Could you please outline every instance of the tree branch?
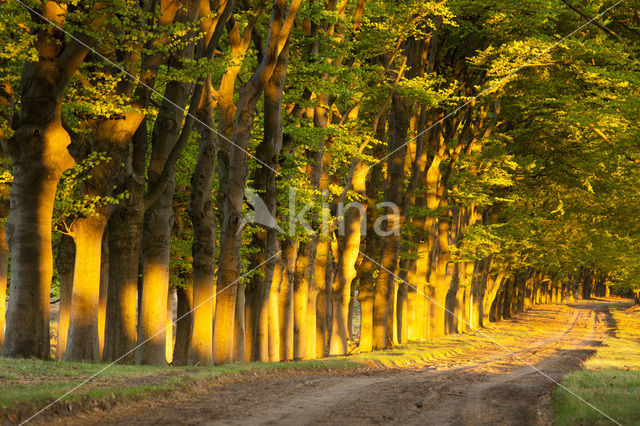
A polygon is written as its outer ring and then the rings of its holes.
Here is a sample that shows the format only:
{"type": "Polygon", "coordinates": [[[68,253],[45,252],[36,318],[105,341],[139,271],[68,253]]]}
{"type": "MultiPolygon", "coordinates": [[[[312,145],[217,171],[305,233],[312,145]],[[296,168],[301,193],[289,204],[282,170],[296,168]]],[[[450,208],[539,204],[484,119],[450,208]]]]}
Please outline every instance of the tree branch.
{"type": "Polygon", "coordinates": [[[633,53],[623,38],[613,31],[604,25],[600,23],[588,14],[577,7],[568,2],[568,0],[560,0],[572,10],[582,16],[585,20],[590,21],[597,27],[614,38],[622,43],[628,53],[633,53]]]}

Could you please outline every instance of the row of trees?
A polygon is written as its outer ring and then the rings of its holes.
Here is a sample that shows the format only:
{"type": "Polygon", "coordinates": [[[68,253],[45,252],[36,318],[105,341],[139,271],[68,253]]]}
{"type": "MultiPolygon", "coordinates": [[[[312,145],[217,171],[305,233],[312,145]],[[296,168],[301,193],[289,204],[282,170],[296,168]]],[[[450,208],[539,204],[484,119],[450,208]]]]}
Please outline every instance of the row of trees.
{"type": "Polygon", "coordinates": [[[4,153],[0,189],[0,232],[0,268],[0,300],[4,300],[10,251],[10,284],[2,356],[50,358],[49,297],[59,289],[60,306],[55,357],[69,361],[98,360],[148,364],[206,364],[249,360],[276,361],[348,354],[355,309],[360,311],[359,351],[368,351],[476,328],[537,304],[607,293],[611,285],[627,293],[636,286],[638,247],[638,54],[639,17],[633,3],[551,1],[293,0],[4,1],[0,6],[0,139],[4,153]],[[174,293],[177,297],[175,339],[172,331],[174,293]],[[590,23],[570,38],[561,39],[584,23],[590,23]]]}

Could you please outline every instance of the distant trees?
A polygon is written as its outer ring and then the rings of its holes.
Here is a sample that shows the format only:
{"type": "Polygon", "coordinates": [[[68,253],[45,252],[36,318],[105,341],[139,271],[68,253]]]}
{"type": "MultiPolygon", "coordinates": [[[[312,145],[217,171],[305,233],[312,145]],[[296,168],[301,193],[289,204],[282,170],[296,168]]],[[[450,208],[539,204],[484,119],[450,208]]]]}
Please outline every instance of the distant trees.
{"type": "Polygon", "coordinates": [[[10,275],[6,327],[0,322],[2,356],[49,358],[49,295],[60,290],[60,315],[56,359],[149,364],[206,364],[248,360],[276,361],[348,354],[353,346],[352,319],[360,311],[359,351],[366,351],[471,330],[536,305],[607,294],[610,287],[629,290],[636,286],[638,248],[637,139],[638,52],[637,15],[623,3],[556,47],[557,37],[598,16],[611,5],[592,2],[578,6],[564,0],[535,4],[516,2],[349,0],[234,1],[228,0],[58,2],[33,0],[26,7],[13,1],[0,4],[0,165],[0,301],[10,275]],[[173,340],[174,293],[178,323],[173,340]]]}

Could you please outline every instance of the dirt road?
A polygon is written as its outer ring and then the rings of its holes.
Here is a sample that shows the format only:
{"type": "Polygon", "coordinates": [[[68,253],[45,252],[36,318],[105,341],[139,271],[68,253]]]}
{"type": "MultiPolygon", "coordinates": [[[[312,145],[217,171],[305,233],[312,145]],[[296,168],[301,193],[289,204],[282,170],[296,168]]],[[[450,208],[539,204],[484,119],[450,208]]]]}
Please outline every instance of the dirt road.
{"type": "Polygon", "coordinates": [[[186,393],[145,400],[114,407],[109,412],[99,411],[80,413],[70,418],[47,419],[47,423],[100,424],[209,424],[214,425],[301,424],[432,424],[436,425],[459,424],[475,425],[498,424],[551,424],[550,394],[561,377],[577,368],[595,349],[607,333],[615,332],[606,302],[591,302],[573,305],[559,318],[557,331],[542,342],[524,338],[506,349],[498,346],[491,350],[458,355],[426,366],[419,370],[347,372],[285,373],[223,377],[218,381],[186,393]]]}

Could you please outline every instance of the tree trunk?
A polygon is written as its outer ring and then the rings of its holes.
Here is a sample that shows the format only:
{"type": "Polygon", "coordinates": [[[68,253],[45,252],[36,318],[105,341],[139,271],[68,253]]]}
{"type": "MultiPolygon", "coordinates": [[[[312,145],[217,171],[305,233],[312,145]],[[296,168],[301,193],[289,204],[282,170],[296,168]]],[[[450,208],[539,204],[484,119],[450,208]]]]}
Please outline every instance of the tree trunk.
{"type": "Polygon", "coordinates": [[[330,285],[327,285],[327,272],[331,262],[331,241],[328,235],[321,236],[317,246],[316,257],[314,263],[314,273],[317,290],[316,307],[316,331],[315,358],[321,358],[325,356],[325,349],[328,349],[328,345],[329,323],[326,319],[331,318],[328,314],[331,310],[331,298],[330,285]]]}
{"type": "Polygon", "coordinates": [[[238,283],[237,287],[233,334],[233,360],[241,362],[245,361],[245,334],[246,330],[245,325],[245,317],[247,309],[245,301],[245,290],[246,286],[245,283],[238,283]]]}
{"type": "Polygon", "coordinates": [[[192,247],[193,265],[193,276],[192,301],[195,308],[193,315],[192,337],[190,341],[189,364],[194,365],[211,365],[213,361],[213,322],[215,290],[215,275],[216,220],[214,216],[212,202],[212,189],[215,172],[215,164],[217,156],[217,137],[213,130],[214,123],[213,110],[211,103],[210,76],[197,117],[209,126],[197,126],[200,135],[198,160],[191,179],[191,191],[189,209],[189,213],[193,226],[193,243],[192,247]]]}
{"type": "Polygon", "coordinates": [[[396,209],[400,209],[403,199],[404,168],[405,154],[406,149],[405,144],[409,125],[407,111],[408,107],[400,96],[394,95],[392,112],[389,121],[389,152],[393,154],[387,158],[387,185],[385,189],[385,201],[395,206],[388,209],[386,232],[383,242],[381,262],[382,267],[379,273],[374,290],[373,341],[374,350],[388,347],[394,344],[393,340],[394,318],[393,314],[396,297],[396,279],[401,236],[402,217],[396,209]]]}
{"type": "MultiPolygon", "coordinates": [[[[106,314],[106,300],[108,292],[108,276],[109,264],[108,237],[105,230],[114,208],[108,204],[97,208],[90,216],[80,216],[75,218],[70,225],[70,232],[76,242],[76,259],[68,348],[65,359],[99,361],[104,342],[106,314]],[[95,339],[98,348],[97,356],[93,348],[95,339]],[[99,238],[101,247],[96,248],[99,238]],[[77,338],[73,338],[76,333],[80,333],[77,338]],[[84,347],[75,347],[71,350],[71,345],[84,347]]],[[[100,162],[92,168],[90,178],[82,183],[82,193],[88,197],[112,197],[114,189],[125,179],[125,165],[132,139],[144,116],[140,113],[128,113],[121,119],[101,119],[92,125],[90,149],[94,152],[106,152],[109,156],[108,160],[100,162]]]]}
{"type": "Polygon", "coordinates": [[[5,328],[5,318],[6,296],[6,290],[8,270],[9,250],[6,242],[4,225],[0,223],[0,350],[1,350],[4,342],[5,328]]]}
{"type": "Polygon", "coordinates": [[[279,301],[280,288],[283,277],[283,268],[281,262],[277,262],[274,268],[272,283],[270,287],[269,304],[268,332],[269,336],[268,348],[269,352],[269,361],[274,362],[281,361],[280,348],[281,344],[280,337],[280,324],[279,301]]]}
{"type": "Polygon", "coordinates": [[[174,329],[174,313],[176,294],[175,287],[169,286],[167,294],[167,303],[165,313],[165,358],[167,363],[171,364],[173,359],[173,353],[174,349],[173,345],[174,329]]]}
{"type": "Polygon", "coordinates": [[[473,319],[476,314],[475,311],[475,294],[473,290],[473,283],[475,268],[475,262],[467,261],[469,262],[465,262],[465,308],[466,316],[465,314],[466,321],[463,327],[463,331],[473,331],[474,329],[473,322],[475,321],[473,319]]]}
{"type": "MultiPolygon", "coordinates": [[[[143,242],[142,278],[143,279],[138,331],[138,342],[147,342],[137,350],[137,362],[141,364],[166,365],[165,323],[167,299],[169,289],[170,237],[174,219],[173,204],[173,196],[175,184],[175,173],[172,173],[162,194],[145,212],[143,242]]],[[[167,86],[164,99],[155,123],[152,139],[152,157],[149,169],[149,186],[153,187],[157,183],[168,156],[178,138],[184,112],[173,104],[175,104],[184,109],[190,92],[188,84],[171,82],[167,86]]]]}
{"type": "Polygon", "coordinates": [[[450,226],[449,217],[438,219],[438,234],[437,238],[438,244],[438,249],[436,258],[432,284],[434,292],[433,317],[433,337],[440,337],[445,335],[445,323],[447,315],[446,310],[446,300],[450,287],[451,275],[447,273],[448,265],[450,256],[449,247],[449,232],[450,226]]]}
{"type": "Polygon", "coordinates": [[[186,366],[188,362],[192,336],[193,316],[192,310],[194,306],[193,301],[193,292],[190,288],[180,287],[176,287],[177,301],[176,315],[178,320],[176,324],[176,336],[173,354],[172,366],[186,366]]]}
{"type": "Polygon", "coordinates": [[[356,304],[357,279],[357,274],[350,286],[351,288],[350,300],[348,310],[347,334],[349,340],[354,340],[354,320],[356,304]]]}
{"type": "MultiPolygon", "coordinates": [[[[144,207],[142,199],[144,187],[134,171],[126,180],[124,186],[130,194],[129,199],[121,202],[112,215],[109,224],[109,249],[110,253],[109,272],[109,285],[107,291],[107,312],[105,328],[105,347],[103,353],[103,362],[112,362],[122,358],[120,362],[131,365],[135,360],[134,348],[136,344],[137,326],[138,290],[138,281],[142,236],[142,226],[144,214],[144,207]]],[[[144,120],[135,136],[140,142],[140,137],[146,139],[146,125],[144,120]]]]}
{"type": "Polygon", "coordinates": [[[282,254],[281,258],[282,270],[282,278],[278,300],[279,329],[280,333],[280,359],[284,361],[292,360],[294,355],[293,345],[294,339],[294,316],[293,295],[294,273],[298,249],[298,242],[287,239],[282,244],[282,254]]]}
{"type": "Polygon", "coordinates": [[[62,172],[71,166],[73,161],[66,150],[69,139],[59,122],[41,130],[34,128],[31,136],[22,135],[27,130],[24,126],[17,130],[15,141],[26,151],[33,150],[33,157],[47,157],[44,164],[35,164],[31,161],[17,157],[13,157],[13,178],[11,194],[11,208],[6,227],[7,241],[11,251],[11,275],[10,294],[6,325],[6,337],[2,352],[2,356],[17,357],[34,357],[45,359],[49,358],[49,297],[53,264],[51,244],[51,230],[54,198],[57,184],[62,172]],[[44,146],[33,146],[42,142],[44,146]]]}
{"type": "MultiPolygon", "coordinates": [[[[330,355],[346,355],[348,351],[347,341],[349,337],[349,307],[351,300],[351,286],[357,274],[356,264],[360,251],[362,220],[365,213],[358,205],[353,206],[347,205],[343,214],[343,225],[338,229],[345,234],[341,239],[342,245],[336,273],[332,288],[333,313],[330,343],[330,355]]],[[[361,196],[365,195],[366,185],[366,170],[365,165],[358,161],[354,170],[354,176],[352,182],[353,190],[361,196]]]]}
{"type": "MultiPolygon", "coordinates": [[[[6,291],[8,276],[9,248],[7,244],[4,219],[9,215],[9,200],[10,186],[3,184],[0,187],[0,353],[4,342],[5,330],[6,300],[6,291]]],[[[14,96],[13,89],[9,83],[0,83],[0,105],[4,109],[0,113],[0,117],[4,121],[7,128],[11,128],[14,108],[14,96]]],[[[0,162],[2,162],[5,155],[3,147],[6,145],[6,136],[1,128],[0,130],[0,162]]]]}
{"type": "Polygon", "coordinates": [[[422,306],[423,299],[422,295],[418,293],[420,284],[419,282],[411,282],[409,279],[409,271],[413,269],[415,272],[416,260],[411,260],[407,262],[407,282],[411,285],[408,285],[406,290],[407,294],[406,297],[407,305],[406,309],[407,313],[406,324],[407,334],[406,339],[410,342],[418,340],[418,324],[420,320],[420,316],[423,311],[423,304],[422,306]]]}
{"type": "Polygon", "coordinates": [[[456,301],[457,313],[455,309],[453,313],[458,315],[455,322],[456,326],[455,331],[459,333],[465,332],[468,321],[467,296],[466,273],[466,264],[463,262],[457,264],[458,284],[456,295],[456,301]]]}
{"type": "Polygon", "coordinates": [[[303,359],[311,357],[306,354],[307,345],[307,312],[310,282],[313,268],[313,260],[315,256],[317,241],[317,235],[312,235],[308,241],[300,242],[295,265],[295,273],[293,293],[294,319],[294,359],[303,359]]]}
{"type": "MultiPolygon", "coordinates": [[[[366,190],[367,198],[367,231],[363,259],[359,267],[358,276],[359,283],[358,292],[358,299],[360,303],[361,321],[359,352],[370,352],[373,348],[373,323],[374,301],[374,273],[379,266],[375,263],[379,258],[381,239],[374,229],[377,218],[377,204],[378,194],[382,181],[382,164],[377,164],[370,168],[366,190]]],[[[374,156],[378,157],[384,155],[382,143],[374,147],[374,156]]],[[[384,131],[384,126],[379,124],[377,131],[377,140],[383,139],[384,131]]]]}
{"type": "Polygon", "coordinates": [[[307,308],[305,326],[307,330],[306,343],[306,353],[307,358],[312,359],[317,358],[317,351],[316,347],[317,341],[317,301],[319,292],[318,291],[315,282],[315,278],[312,277],[307,303],[307,308]]]}
{"type": "Polygon", "coordinates": [[[72,292],[70,322],[65,361],[95,361],[99,359],[98,317],[99,313],[101,266],[102,238],[106,223],[103,217],[90,216],[76,219],[71,227],[76,248],[74,271],[74,280],[72,292]]]}
{"type": "MultiPolygon", "coordinates": [[[[408,293],[409,289],[406,282],[402,282],[398,284],[398,293],[396,305],[397,317],[397,338],[399,344],[405,344],[408,340],[408,317],[409,313],[408,306],[408,293]]],[[[404,272],[401,267],[400,272],[400,278],[405,281],[406,281],[406,269],[404,272]]]]}
{"type": "Polygon", "coordinates": [[[56,360],[63,360],[65,355],[67,345],[72,294],[75,257],[75,245],[71,236],[63,234],[59,243],[57,256],[55,261],[60,283],[60,294],[57,341],[56,346],[56,360]]]}
{"type": "MultiPolygon", "coordinates": [[[[264,205],[270,218],[276,218],[277,189],[276,184],[276,174],[274,170],[277,164],[283,142],[282,105],[282,99],[289,56],[286,51],[279,59],[272,75],[265,87],[264,106],[264,136],[262,142],[257,151],[257,157],[263,163],[256,173],[255,185],[257,190],[264,190],[264,205]]],[[[261,270],[262,274],[256,274],[256,278],[252,282],[252,289],[255,293],[253,306],[254,310],[253,333],[253,359],[265,362],[269,360],[269,307],[271,302],[273,274],[276,265],[277,241],[277,229],[273,226],[266,226],[265,231],[256,242],[258,246],[263,248],[261,259],[265,262],[261,270]]]]}
{"type": "MultiPolygon", "coordinates": [[[[170,239],[174,217],[173,206],[173,197],[175,186],[175,168],[172,168],[165,185],[161,176],[167,164],[167,160],[180,136],[184,117],[184,110],[191,94],[192,84],[180,81],[169,81],[166,86],[164,96],[153,128],[152,139],[151,161],[148,170],[149,188],[153,188],[157,185],[164,185],[164,190],[146,209],[144,222],[142,272],[143,279],[138,331],[138,342],[147,342],[137,349],[137,362],[142,364],[159,365],[166,365],[165,322],[169,285],[170,239]]],[[[185,45],[181,50],[169,58],[169,67],[179,70],[183,67],[182,59],[193,59],[195,54],[195,45],[186,40],[191,35],[190,31],[185,38],[185,45]]],[[[198,18],[200,2],[196,0],[190,0],[184,3],[185,9],[178,12],[176,21],[185,24],[193,22],[198,18]]]]}
{"type": "MultiPolygon", "coordinates": [[[[49,301],[53,267],[51,236],[53,207],[57,184],[63,172],[74,165],[74,161],[67,149],[71,139],[61,122],[61,105],[65,87],[88,53],[91,41],[82,36],[83,43],[76,38],[65,44],[63,32],[47,26],[36,30],[38,62],[26,62],[22,69],[20,115],[17,128],[12,139],[3,144],[12,161],[13,180],[11,188],[9,217],[6,226],[7,242],[11,252],[11,272],[10,295],[7,313],[5,341],[2,350],[1,356],[49,358],[49,301]]],[[[64,9],[53,4],[41,11],[48,20],[64,25],[64,9]]]]}
{"type": "Polygon", "coordinates": [[[483,297],[482,324],[483,326],[487,326],[489,322],[491,309],[493,305],[494,301],[502,283],[503,278],[505,274],[501,270],[494,279],[490,275],[487,277],[485,289],[483,297]]]}
{"type": "MultiPolygon", "coordinates": [[[[280,283],[274,280],[274,276],[277,260],[277,231],[274,229],[268,229],[266,237],[266,249],[265,254],[268,259],[265,264],[263,283],[259,293],[254,314],[255,315],[254,330],[254,348],[255,352],[253,357],[255,360],[265,362],[271,360],[273,355],[279,352],[279,342],[272,345],[270,336],[274,335],[270,328],[271,323],[277,325],[277,321],[273,322],[271,318],[277,318],[278,314],[277,312],[278,302],[277,298],[280,283]],[[278,350],[271,350],[271,346],[278,346],[278,350]]],[[[270,183],[267,194],[267,198],[273,202],[267,206],[273,205],[274,216],[275,218],[275,201],[276,191],[274,174],[272,186],[270,183]]]]}
{"type": "Polygon", "coordinates": [[[106,315],[106,308],[108,288],[109,270],[109,256],[108,235],[108,231],[104,231],[102,241],[101,257],[100,280],[98,314],[98,333],[99,355],[98,360],[100,360],[102,356],[104,347],[105,339],[106,315]]]}
{"type": "MultiPolygon", "coordinates": [[[[11,194],[11,207],[6,227],[7,242],[10,248],[12,265],[9,303],[7,312],[6,335],[1,356],[49,358],[49,297],[53,268],[51,237],[53,206],[57,184],[63,172],[74,164],[67,150],[70,139],[60,122],[58,103],[51,120],[45,123],[22,124],[14,136],[15,151],[12,155],[13,175],[11,194]]],[[[23,122],[30,118],[24,101],[30,101],[23,96],[23,122]]]]}

